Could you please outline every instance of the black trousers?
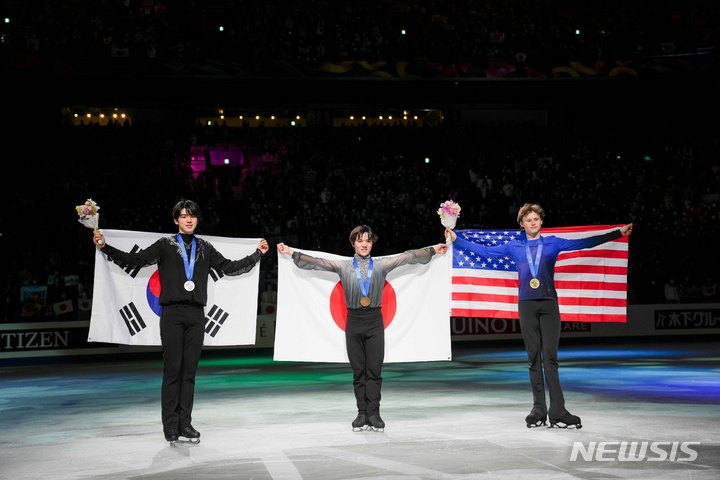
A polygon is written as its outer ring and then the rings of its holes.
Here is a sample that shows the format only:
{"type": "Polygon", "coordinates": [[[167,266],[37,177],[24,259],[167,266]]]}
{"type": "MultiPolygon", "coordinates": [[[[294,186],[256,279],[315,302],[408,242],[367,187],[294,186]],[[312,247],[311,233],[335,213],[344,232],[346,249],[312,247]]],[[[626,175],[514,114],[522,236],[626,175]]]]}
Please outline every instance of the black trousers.
{"type": "Polygon", "coordinates": [[[353,374],[353,385],[358,411],[369,416],[379,414],[382,380],[382,367],[384,359],[385,339],[381,308],[368,308],[366,309],[348,309],[348,314],[345,334],[347,351],[353,374]]]}
{"type": "Polygon", "coordinates": [[[528,356],[529,378],[533,393],[534,407],[540,408],[551,417],[560,417],[565,411],[565,402],[560,383],[557,358],[561,328],[560,314],[557,300],[530,300],[518,302],[519,316],[522,336],[528,356]],[[547,384],[550,400],[550,409],[547,408],[545,393],[545,384],[547,384]]]}
{"type": "Polygon", "coordinates": [[[161,396],[163,430],[176,430],[191,424],[196,372],[202,349],[204,337],[204,310],[202,306],[180,305],[168,305],[163,307],[160,320],[160,330],[164,365],[161,396]]]}

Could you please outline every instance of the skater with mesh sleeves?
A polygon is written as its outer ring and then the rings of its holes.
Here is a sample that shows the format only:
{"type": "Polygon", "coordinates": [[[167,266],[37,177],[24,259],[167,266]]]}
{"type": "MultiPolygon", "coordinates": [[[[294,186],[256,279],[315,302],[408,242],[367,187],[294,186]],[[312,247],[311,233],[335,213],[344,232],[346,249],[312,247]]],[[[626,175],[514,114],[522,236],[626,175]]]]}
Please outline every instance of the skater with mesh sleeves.
{"type": "Polygon", "coordinates": [[[561,324],[557,293],[554,282],[555,263],[561,251],[588,249],[632,233],[632,223],[615,230],[601,235],[578,239],[569,239],[540,235],[545,213],[540,205],[526,203],[518,210],[517,221],[524,230],[524,235],[501,246],[488,247],[459,238],[452,229],[446,229],[446,234],[457,246],[481,256],[510,256],[518,267],[519,290],[518,295],[518,309],[521,332],[528,357],[529,375],[533,396],[533,406],[526,420],[527,428],[544,426],[549,415],[550,427],[567,428],[582,428],[581,419],[567,411],[558,373],[558,352],[561,324]],[[546,403],[545,384],[549,390],[550,406],[549,411],[546,403]]]}
{"type": "Polygon", "coordinates": [[[164,365],[161,394],[162,423],[165,439],[173,444],[181,437],[199,443],[200,433],[191,425],[196,373],[205,335],[205,317],[204,310],[207,300],[208,277],[211,268],[230,276],[240,275],[249,271],[258,263],[269,248],[266,239],[260,239],[255,252],[239,260],[228,260],[209,242],[194,235],[201,214],[199,205],[192,200],[181,200],[172,208],[172,217],[178,228],[178,234],[162,237],[145,249],[130,254],[107,244],[101,230],[95,230],[93,238],[95,245],[115,263],[140,267],[157,263],[161,287],[160,300],[162,311],[160,318],[160,332],[164,365]]]}
{"type": "Polygon", "coordinates": [[[358,413],[352,424],[354,432],[369,428],[383,432],[385,424],[380,415],[382,376],[385,346],[385,333],[381,308],[386,275],[395,268],[408,264],[427,264],[435,254],[447,253],[447,244],[441,244],[413,250],[379,259],[372,259],[370,251],[379,238],[368,225],[356,226],[350,233],[349,241],[355,252],[352,260],[331,260],[314,257],[297,251],[280,242],[277,247],[279,253],[292,256],[294,264],[301,269],[331,271],[339,275],[343,290],[348,314],[345,335],[347,352],[353,375],[353,384],[358,413]]]}

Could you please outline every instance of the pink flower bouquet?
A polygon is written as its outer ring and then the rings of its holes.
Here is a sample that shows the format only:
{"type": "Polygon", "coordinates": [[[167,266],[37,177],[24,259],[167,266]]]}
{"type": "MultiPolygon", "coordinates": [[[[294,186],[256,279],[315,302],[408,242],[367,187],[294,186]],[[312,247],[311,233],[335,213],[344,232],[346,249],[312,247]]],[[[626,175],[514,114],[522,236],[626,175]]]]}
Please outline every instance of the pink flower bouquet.
{"type": "Polygon", "coordinates": [[[77,213],[79,217],[78,221],[86,227],[95,230],[99,229],[99,214],[98,212],[100,208],[95,201],[90,198],[81,205],[75,207],[77,213]]]}
{"type": "Polygon", "coordinates": [[[451,200],[443,202],[437,212],[440,217],[441,222],[443,226],[450,229],[454,229],[461,210],[460,205],[451,200]]]}

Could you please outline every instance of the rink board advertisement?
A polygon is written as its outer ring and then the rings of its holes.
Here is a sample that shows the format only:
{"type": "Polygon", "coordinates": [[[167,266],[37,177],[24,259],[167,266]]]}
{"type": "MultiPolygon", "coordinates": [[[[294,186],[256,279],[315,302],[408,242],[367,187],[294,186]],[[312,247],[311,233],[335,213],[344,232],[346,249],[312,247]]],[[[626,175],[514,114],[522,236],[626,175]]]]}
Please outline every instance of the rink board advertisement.
{"type": "MultiPolygon", "coordinates": [[[[624,323],[572,322],[562,322],[562,336],[579,338],[588,337],[616,337],[720,334],[720,304],[671,304],[667,305],[628,305],[628,321],[624,323]]],[[[469,340],[495,340],[521,338],[519,319],[451,317],[452,339],[458,341],[469,340]]]]}
{"type": "MultiPolygon", "coordinates": [[[[642,305],[628,307],[628,322],[622,324],[579,322],[563,322],[562,338],[679,336],[684,335],[720,335],[720,303],[706,304],[642,305]]],[[[134,353],[157,350],[157,347],[145,347],[87,342],[89,321],[56,321],[50,317],[46,322],[41,320],[30,322],[0,324],[0,360],[5,359],[75,355],[134,353]]],[[[521,339],[518,319],[491,319],[452,317],[449,322],[453,342],[513,339],[521,339]]],[[[257,320],[255,345],[240,346],[244,348],[269,348],[275,344],[275,315],[259,315],[257,320]]]]}
{"type": "MultiPolygon", "coordinates": [[[[162,308],[159,304],[160,285],[157,265],[150,265],[140,268],[119,265],[109,260],[101,250],[97,250],[95,261],[94,292],[88,341],[131,345],[160,346],[159,320],[162,308]]],[[[258,288],[260,261],[248,272],[235,276],[227,276],[212,269],[208,279],[208,299],[205,308],[205,333],[204,346],[246,345],[255,343],[256,332],[258,288]]],[[[103,230],[107,243],[127,253],[147,248],[162,236],[154,233],[114,230],[103,230]]],[[[198,236],[208,241],[227,259],[239,260],[255,252],[260,239],[242,239],[208,236],[198,236]]]]}

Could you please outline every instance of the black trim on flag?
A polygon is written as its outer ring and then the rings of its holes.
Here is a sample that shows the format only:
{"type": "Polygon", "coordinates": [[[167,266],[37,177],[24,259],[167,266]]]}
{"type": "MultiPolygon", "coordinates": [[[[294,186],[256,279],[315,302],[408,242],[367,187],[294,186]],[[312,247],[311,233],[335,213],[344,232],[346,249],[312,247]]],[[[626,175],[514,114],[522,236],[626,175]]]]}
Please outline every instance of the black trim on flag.
{"type": "Polygon", "coordinates": [[[222,272],[211,268],[210,271],[210,275],[212,279],[216,282],[220,280],[224,275],[222,272]]]}
{"type": "Polygon", "coordinates": [[[229,316],[229,314],[216,305],[213,305],[207,314],[206,319],[205,332],[211,336],[211,337],[215,337],[222,325],[229,316]]]}
{"type": "MultiPolygon", "coordinates": [[[[135,278],[141,269],[141,267],[134,267],[126,266],[124,269],[126,273],[128,273],[131,277],[135,278]]],[[[140,250],[139,246],[137,244],[128,252],[132,254],[140,250]]],[[[133,307],[134,309],[134,304],[133,307]]],[[[143,327],[144,329],[144,324],[143,327]]]]}
{"type": "Polygon", "coordinates": [[[146,324],[133,302],[131,302],[120,309],[120,313],[131,336],[133,336],[137,333],[146,328],[146,324]]]}

